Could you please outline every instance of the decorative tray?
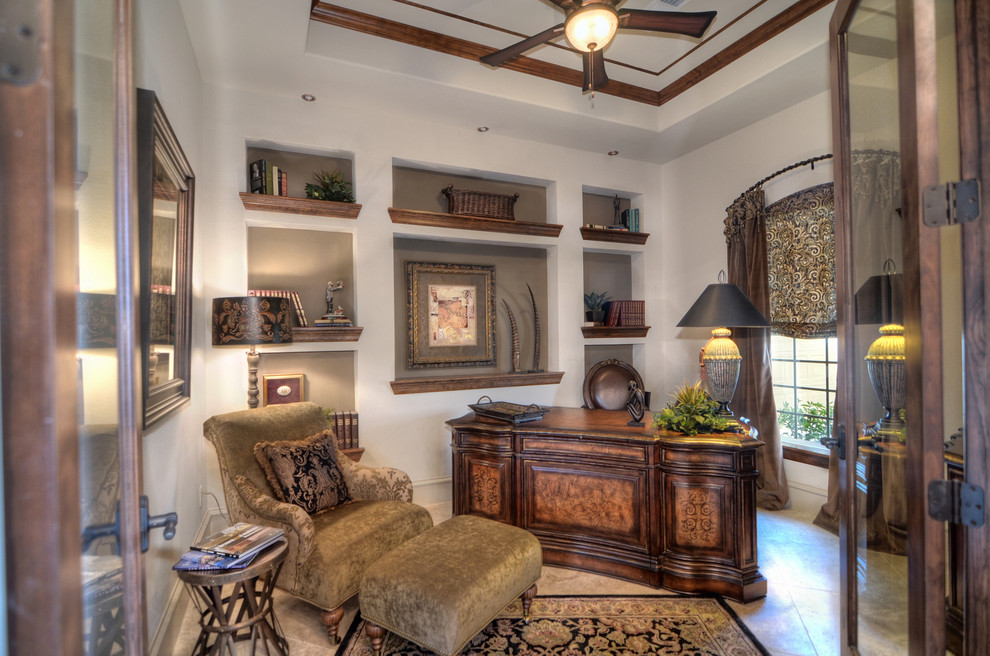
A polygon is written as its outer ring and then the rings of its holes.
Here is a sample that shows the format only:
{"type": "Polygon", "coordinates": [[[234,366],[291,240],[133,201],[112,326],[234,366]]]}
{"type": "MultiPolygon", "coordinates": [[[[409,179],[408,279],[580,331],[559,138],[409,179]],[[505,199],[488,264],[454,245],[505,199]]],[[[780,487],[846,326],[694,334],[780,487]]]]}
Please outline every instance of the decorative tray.
{"type": "Polygon", "coordinates": [[[548,407],[531,404],[527,406],[506,402],[494,402],[488,395],[480,397],[476,404],[469,404],[469,406],[477,415],[499,420],[511,422],[515,424],[541,419],[549,409],[548,407]],[[484,399],[489,401],[483,404],[484,399]]]}

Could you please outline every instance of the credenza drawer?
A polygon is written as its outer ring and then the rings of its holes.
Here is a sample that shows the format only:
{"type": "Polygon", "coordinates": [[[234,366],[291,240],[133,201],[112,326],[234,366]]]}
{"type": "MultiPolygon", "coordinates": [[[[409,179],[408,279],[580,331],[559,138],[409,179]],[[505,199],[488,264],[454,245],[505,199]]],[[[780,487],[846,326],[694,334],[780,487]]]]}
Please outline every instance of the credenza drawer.
{"type": "Polygon", "coordinates": [[[511,434],[495,434],[480,432],[454,432],[453,441],[455,447],[464,448],[480,448],[504,450],[511,450],[512,442],[511,434]]]}
{"type": "Polygon", "coordinates": [[[645,465],[649,463],[649,450],[654,445],[642,445],[618,443],[614,441],[604,442],[592,439],[562,438],[558,436],[547,436],[536,435],[521,437],[521,453],[528,455],[548,455],[555,456],[572,455],[583,458],[603,458],[645,465]]]}

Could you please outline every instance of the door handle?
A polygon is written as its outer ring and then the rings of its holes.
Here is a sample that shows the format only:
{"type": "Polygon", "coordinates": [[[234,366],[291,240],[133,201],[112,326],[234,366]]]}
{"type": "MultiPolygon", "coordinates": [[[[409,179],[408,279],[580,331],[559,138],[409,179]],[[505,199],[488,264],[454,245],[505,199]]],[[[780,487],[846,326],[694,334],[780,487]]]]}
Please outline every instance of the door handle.
{"type": "Polygon", "coordinates": [[[830,449],[837,448],[838,450],[837,454],[839,459],[845,459],[846,455],[846,434],[844,424],[839,423],[836,428],[836,437],[832,438],[828,437],[822,438],[819,440],[822,445],[830,449]]]}
{"type": "MultiPolygon", "coordinates": [[[[166,540],[171,540],[175,535],[178,518],[176,512],[171,512],[149,517],[147,496],[141,495],[140,500],[140,516],[141,550],[145,553],[149,547],[149,530],[153,528],[163,528],[163,535],[166,540]]],[[[82,536],[82,550],[86,551],[92,542],[100,537],[115,536],[115,552],[119,553],[120,528],[120,508],[118,502],[113,523],[88,526],[84,528],[82,536]]]]}

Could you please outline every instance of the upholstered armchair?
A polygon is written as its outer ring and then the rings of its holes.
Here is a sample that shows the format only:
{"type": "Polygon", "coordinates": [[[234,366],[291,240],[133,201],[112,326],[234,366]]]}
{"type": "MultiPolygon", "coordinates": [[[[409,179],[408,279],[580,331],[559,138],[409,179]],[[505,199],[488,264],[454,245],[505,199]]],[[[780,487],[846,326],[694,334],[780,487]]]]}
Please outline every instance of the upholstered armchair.
{"type": "Polygon", "coordinates": [[[279,501],[254,453],[255,443],[305,439],[331,427],[317,404],[307,402],[275,405],[213,416],[204,423],[204,433],[216,449],[227,508],[231,522],[247,522],[283,528],[288,542],[288,555],[277,582],[278,587],[320,608],[331,644],[338,643],[337,629],[344,612],[341,604],[358,592],[361,578],[377,559],[396,546],[432,526],[431,516],[426,509],[412,503],[412,484],[405,472],[390,468],[373,468],[359,464],[336,449],[337,461],[353,500],[311,515],[298,505],[279,501]]]}

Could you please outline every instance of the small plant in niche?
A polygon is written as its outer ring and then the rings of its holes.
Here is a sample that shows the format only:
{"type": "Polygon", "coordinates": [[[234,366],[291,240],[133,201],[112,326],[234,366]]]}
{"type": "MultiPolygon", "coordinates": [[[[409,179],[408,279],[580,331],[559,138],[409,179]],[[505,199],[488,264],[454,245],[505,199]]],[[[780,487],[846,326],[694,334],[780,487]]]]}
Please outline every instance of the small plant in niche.
{"type": "Polygon", "coordinates": [[[306,198],[321,200],[354,203],[355,201],[350,184],[343,180],[343,175],[339,169],[335,169],[329,172],[324,170],[314,173],[314,183],[307,183],[305,187],[306,198]]]}
{"type": "Polygon", "coordinates": [[[673,395],[674,401],[653,417],[653,428],[673,431],[689,435],[695,435],[702,433],[724,432],[729,426],[727,419],[718,415],[719,403],[710,396],[700,382],[693,385],[682,384],[673,395]]]}
{"type": "Polygon", "coordinates": [[[585,304],[588,309],[587,320],[600,324],[604,319],[604,307],[609,297],[607,292],[600,292],[592,291],[583,295],[585,304]]]}

